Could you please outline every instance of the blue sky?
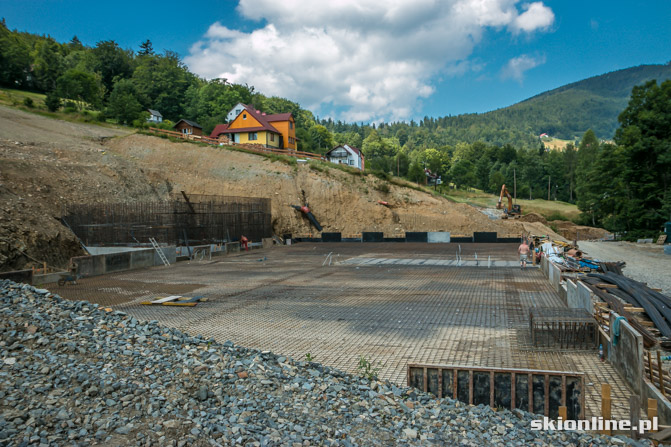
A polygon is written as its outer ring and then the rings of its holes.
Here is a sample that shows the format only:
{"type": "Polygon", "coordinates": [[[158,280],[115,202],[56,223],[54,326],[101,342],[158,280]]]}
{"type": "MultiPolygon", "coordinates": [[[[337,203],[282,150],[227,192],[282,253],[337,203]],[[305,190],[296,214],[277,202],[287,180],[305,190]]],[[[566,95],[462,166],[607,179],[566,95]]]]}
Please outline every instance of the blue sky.
{"type": "Polygon", "coordinates": [[[350,121],[405,120],[493,110],[574,81],[635,65],[665,63],[671,60],[671,1],[653,0],[639,6],[634,2],[592,0],[583,2],[548,0],[530,2],[511,0],[344,0],[325,2],[306,0],[264,0],[165,2],[104,2],[56,0],[0,0],[0,13],[11,29],[51,35],[59,41],[69,41],[75,34],[87,45],[112,38],[125,48],[137,49],[142,40],[151,39],[156,50],[170,49],[179,53],[193,72],[205,77],[225,77],[232,81],[254,85],[259,92],[291,98],[320,116],[350,121]]]}

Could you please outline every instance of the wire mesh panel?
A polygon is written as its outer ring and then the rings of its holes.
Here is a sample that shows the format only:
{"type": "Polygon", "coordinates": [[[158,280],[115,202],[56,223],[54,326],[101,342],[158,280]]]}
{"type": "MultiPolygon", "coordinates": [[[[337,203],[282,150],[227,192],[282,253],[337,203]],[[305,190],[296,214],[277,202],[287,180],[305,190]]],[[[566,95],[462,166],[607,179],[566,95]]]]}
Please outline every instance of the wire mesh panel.
{"type": "Polygon", "coordinates": [[[228,196],[202,195],[191,195],[163,201],[68,205],[62,220],[86,245],[126,245],[147,242],[151,236],[161,243],[180,245],[187,243],[191,245],[217,243],[239,239],[242,234],[253,241],[272,236],[270,199],[228,196]]]}

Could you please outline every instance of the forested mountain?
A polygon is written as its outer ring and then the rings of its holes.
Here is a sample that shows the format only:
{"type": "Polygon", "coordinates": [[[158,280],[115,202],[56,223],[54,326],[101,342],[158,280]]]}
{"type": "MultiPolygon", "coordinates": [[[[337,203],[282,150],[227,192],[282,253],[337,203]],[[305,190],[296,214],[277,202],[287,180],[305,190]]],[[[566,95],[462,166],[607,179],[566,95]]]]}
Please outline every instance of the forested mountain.
{"type": "MultiPolygon", "coordinates": [[[[481,114],[464,114],[439,118],[426,117],[419,122],[382,124],[384,136],[397,136],[400,130],[400,139],[409,138],[412,147],[418,148],[452,146],[458,143],[486,142],[500,146],[510,144],[516,147],[533,148],[539,146],[539,134],[546,133],[555,138],[578,141],[588,129],[592,129],[599,139],[612,140],[618,125],[618,115],[627,105],[632,88],[652,80],[660,82],[671,78],[671,64],[663,65],[644,65],[616,71],[569,84],[533,97],[508,107],[481,114]]],[[[348,124],[327,120],[322,122],[330,131],[342,133],[357,129],[348,124]]]]}

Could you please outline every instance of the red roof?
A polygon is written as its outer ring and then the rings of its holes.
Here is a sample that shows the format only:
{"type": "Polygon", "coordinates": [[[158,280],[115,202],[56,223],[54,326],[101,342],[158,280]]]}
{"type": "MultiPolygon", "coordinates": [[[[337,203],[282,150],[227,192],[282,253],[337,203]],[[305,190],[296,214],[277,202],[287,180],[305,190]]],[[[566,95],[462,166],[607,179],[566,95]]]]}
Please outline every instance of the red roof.
{"type": "Polygon", "coordinates": [[[228,133],[224,131],[228,128],[228,124],[218,124],[220,125],[216,125],[214,129],[210,135],[210,138],[218,138],[220,134],[224,133],[228,133]]]}

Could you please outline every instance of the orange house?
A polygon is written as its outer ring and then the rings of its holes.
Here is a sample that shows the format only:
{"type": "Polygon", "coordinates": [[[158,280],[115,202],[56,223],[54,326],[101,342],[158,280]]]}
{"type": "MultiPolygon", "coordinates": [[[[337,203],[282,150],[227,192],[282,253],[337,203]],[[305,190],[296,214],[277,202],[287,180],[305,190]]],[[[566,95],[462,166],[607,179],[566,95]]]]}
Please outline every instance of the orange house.
{"type": "Polygon", "coordinates": [[[215,139],[223,135],[228,136],[232,142],[239,143],[256,144],[271,148],[275,148],[296,150],[295,123],[294,119],[291,113],[276,114],[268,115],[257,110],[250,106],[245,105],[243,109],[228,126],[222,125],[216,126],[210,137],[215,139]]]}

